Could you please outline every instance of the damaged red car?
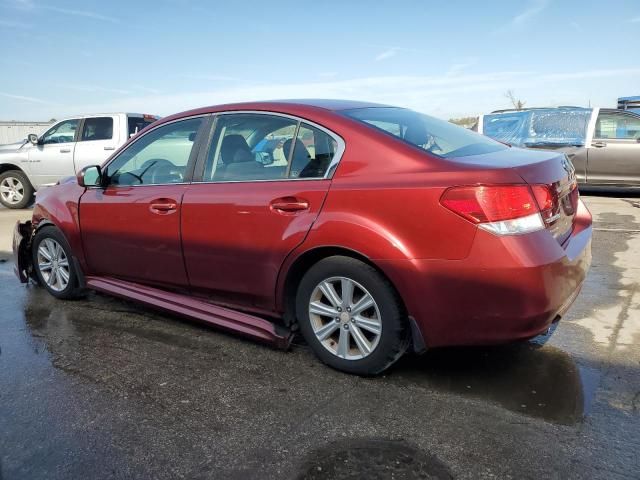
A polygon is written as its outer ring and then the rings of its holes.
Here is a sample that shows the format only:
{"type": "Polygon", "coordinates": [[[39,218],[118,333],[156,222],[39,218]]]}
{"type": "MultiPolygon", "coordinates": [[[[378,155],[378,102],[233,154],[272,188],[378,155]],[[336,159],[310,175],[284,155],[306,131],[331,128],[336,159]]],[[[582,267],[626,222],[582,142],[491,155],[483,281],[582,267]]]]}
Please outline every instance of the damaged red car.
{"type": "Polygon", "coordinates": [[[100,166],[87,167],[77,175],[39,193],[31,222],[16,225],[14,240],[16,271],[23,283],[31,278],[58,298],[69,299],[91,289],[129,299],[285,348],[298,330],[317,356],[330,367],[357,374],[381,373],[408,350],[420,352],[432,347],[505,343],[534,337],[545,332],[563,315],[578,294],[591,261],[591,215],[579,197],[573,166],[562,153],[516,149],[453,125],[407,109],[358,102],[319,100],[245,103],[204,108],[162,118],[129,141],[100,166]]]}

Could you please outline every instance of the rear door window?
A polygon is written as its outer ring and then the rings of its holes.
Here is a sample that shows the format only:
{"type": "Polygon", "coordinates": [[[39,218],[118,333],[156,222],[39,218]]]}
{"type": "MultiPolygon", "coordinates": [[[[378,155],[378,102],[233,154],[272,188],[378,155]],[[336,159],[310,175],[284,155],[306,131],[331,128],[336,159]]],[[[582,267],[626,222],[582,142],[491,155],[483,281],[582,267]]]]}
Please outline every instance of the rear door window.
{"type": "Polygon", "coordinates": [[[80,140],[81,141],[110,140],[113,138],[113,117],[97,117],[85,119],[80,140]]]}
{"type": "Polygon", "coordinates": [[[602,139],[640,140],[640,116],[633,115],[615,112],[603,112],[599,113],[593,138],[602,139]]]}
{"type": "Polygon", "coordinates": [[[128,131],[129,137],[137,134],[147,126],[155,122],[157,118],[149,117],[133,117],[129,116],[128,119],[128,131]]]}
{"type": "Polygon", "coordinates": [[[312,126],[302,123],[299,130],[295,143],[291,142],[285,143],[284,148],[285,155],[289,156],[289,150],[291,144],[294,148],[288,178],[321,178],[325,176],[338,147],[336,140],[323,131],[312,126]]]}

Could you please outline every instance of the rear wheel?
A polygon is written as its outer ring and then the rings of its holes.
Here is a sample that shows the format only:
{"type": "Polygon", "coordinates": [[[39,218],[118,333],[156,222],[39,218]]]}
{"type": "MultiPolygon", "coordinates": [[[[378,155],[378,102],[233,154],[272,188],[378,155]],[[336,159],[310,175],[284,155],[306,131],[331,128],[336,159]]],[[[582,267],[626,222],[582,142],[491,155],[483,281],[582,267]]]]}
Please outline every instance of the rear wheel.
{"type": "Polygon", "coordinates": [[[69,245],[61,232],[55,227],[45,227],[36,233],[32,244],[33,266],[39,281],[51,295],[61,299],[67,299],[76,298],[81,295],[82,291],[79,287],[78,274],[72,258],[72,254],[69,245]]]}
{"type": "Polygon", "coordinates": [[[379,374],[397,360],[407,350],[409,335],[401,303],[390,282],[374,268],[364,262],[348,257],[333,256],[318,262],[304,276],[297,291],[296,304],[297,316],[301,332],[317,356],[325,363],[332,367],[346,372],[367,375],[379,374]]]}
{"type": "Polygon", "coordinates": [[[34,190],[25,174],[17,170],[10,170],[0,174],[0,201],[6,208],[15,209],[19,209],[24,208],[31,203],[33,196],[34,190]]]}

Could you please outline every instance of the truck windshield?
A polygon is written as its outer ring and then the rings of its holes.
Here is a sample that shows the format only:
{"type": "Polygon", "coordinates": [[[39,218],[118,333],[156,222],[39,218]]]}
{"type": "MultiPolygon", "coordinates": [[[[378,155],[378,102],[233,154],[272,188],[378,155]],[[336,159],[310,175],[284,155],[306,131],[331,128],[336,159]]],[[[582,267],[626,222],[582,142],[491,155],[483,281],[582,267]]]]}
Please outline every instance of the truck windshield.
{"type": "Polygon", "coordinates": [[[507,112],[484,115],[482,133],[492,138],[517,146],[531,147],[536,146],[585,146],[587,129],[592,112],[590,108],[554,108],[507,112]]]}
{"type": "Polygon", "coordinates": [[[135,135],[147,126],[156,121],[157,120],[153,118],[141,117],[128,117],[128,130],[129,136],[135,135]]]}
{"type": "Polygon", "coordinates": [[[434,155],[444,158],[463,157],[490,153],[509,148],[504,145],[474,132],[441,120],[407,109],[392,107],[374,107],[368,108],[345,110],[340,113],[365,123],[372,127],[394,136],[408,143],[423,149],[434,155]]]}

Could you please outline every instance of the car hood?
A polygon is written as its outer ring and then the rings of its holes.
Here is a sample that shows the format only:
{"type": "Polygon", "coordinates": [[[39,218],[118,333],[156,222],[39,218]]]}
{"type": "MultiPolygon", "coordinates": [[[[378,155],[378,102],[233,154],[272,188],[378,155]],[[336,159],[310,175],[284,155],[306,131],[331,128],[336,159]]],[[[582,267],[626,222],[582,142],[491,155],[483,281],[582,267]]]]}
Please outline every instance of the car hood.
{"type": "Polygon", "coordinates": [[[16,152],[20,150],[26,142],[24,141],[14,143],[10,144],[0,145],[0,153],[5,153],[16,152]]]}

